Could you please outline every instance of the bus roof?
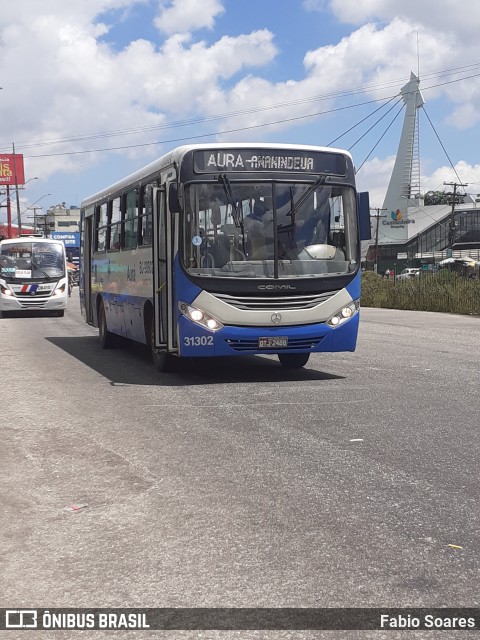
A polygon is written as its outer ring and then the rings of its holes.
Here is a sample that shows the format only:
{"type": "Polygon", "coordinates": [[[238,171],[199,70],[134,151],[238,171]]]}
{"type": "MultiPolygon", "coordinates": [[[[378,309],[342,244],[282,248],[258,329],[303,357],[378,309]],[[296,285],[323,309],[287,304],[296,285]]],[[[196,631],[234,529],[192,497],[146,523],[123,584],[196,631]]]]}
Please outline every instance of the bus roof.
{"type": "Polygon", "coordinates": [[[192,144],[179,146],[153,161],[149,164],[96,193],[84,199],[81,204],[81,208],[87,207],[100,199],[106,198],[114,193],[121,191],[129,185],[148,177],[174,164],[180,165],[185,155],[192,150],[198,150],[247,149],[265,149],[309,151],[333,153],[343,154],[352,159],[351,155],[348,151],[336,148],[308,145],[285,143],[257,143],[234,142],[230,143],[212,143],[192,144]]]}
{"type": "Polygon", "coordinates": [[[64,245],[63,241],[55,239],[41,237],[37,237],[37,236],[33,234],[31,235],[22,235],[18,237],[1,240],[1,244],[18,244],[22,242],[29,242],[53,244],[61,244],[63,247],[64,245]]]}

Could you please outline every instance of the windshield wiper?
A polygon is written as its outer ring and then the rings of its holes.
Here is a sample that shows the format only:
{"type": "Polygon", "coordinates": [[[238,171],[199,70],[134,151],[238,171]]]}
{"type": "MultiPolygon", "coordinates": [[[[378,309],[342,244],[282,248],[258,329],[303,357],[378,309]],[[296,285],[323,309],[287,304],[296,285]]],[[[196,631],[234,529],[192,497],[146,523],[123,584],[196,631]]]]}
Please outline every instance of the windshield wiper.
{"type": "Polygon", "coordinates": [[[236,202],[234,198],[232,190],[230,181],[226,174],[221,174],[219,177],[219,181],[221,182],[225,192],[228,201],[232,208],[232,217],[237,228],[243,228],[243,217],[240,212],[236,202]]]}
{"type": "Polygon", "coordinates": [[[31,266],[36,269],[42,272],[48,280],[49,280],[53,279],[51,277],[44,269],[40,267],[35,263],[34,263],[32,259],[31,264],[31,266]]]}
{"type": "Polygon", "coordinates": [[[294,225],[295,219],[296,214],[303,205],[316,189],[321,185],[325,183],[326,177],[324,176],[320,176],[303,194],[296,203],[294,203],[290,210],[286,215],[291,217],[291,224],[294,225]]]}
{"type": "Polygon", "coordinates": [[[242,244],[244,255],[245,253],[245,236],[243,218],[243,213],[239,209],[235,200],[231,186],[230,181],[226,174],[220,174],[219,181],[221,182],[228,200],[232,208],[232,216],[235,226],[241,230],[242,238],[242,244]]]}

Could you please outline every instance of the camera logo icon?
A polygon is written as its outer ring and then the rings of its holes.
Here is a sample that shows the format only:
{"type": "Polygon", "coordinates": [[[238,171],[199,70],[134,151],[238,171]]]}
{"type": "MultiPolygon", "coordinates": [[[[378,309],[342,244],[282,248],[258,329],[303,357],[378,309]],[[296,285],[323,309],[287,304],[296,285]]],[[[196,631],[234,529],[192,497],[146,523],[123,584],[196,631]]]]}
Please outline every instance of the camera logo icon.
{"type": "Polygon", "coordinates": [[[37,610],[29,609],[7,609],[5,612],[5,628],[10,629],[20,629],[37,628],[37,610]]]}

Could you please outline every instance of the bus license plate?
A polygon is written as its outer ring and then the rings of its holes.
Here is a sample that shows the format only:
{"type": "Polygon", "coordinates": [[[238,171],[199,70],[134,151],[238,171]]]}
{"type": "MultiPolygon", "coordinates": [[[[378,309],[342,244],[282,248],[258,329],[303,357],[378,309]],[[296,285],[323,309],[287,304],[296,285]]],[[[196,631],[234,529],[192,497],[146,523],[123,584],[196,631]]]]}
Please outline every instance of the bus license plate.
{"type": "Polygon", "coordinates": [[[260,337],[258,340],[258,346],[260,349],[271,348],[284,348],[288,346],[288,337],[260,337]]]}

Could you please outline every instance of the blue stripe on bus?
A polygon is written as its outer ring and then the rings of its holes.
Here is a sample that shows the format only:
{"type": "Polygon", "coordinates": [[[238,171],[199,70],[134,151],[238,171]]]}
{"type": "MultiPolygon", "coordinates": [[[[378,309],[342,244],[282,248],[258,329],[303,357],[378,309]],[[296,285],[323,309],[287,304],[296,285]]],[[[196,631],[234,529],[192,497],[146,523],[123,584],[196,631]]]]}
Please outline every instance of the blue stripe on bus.
{"type": "Polygon", "coordinates": [[[304,326],[267,328],[259,327],[242,327],[226,326],[217,332],[213,333],[190,321],[185,316],[181,316],[178,322],[180,355],[191,357],[226,356],[240,355],[290,353],[354,351],[356,346],[359,317],[358,313],[352,318],[338,327],[333,328],[323,323],[304,326]],[[258,349],[258,337],[288,337],[288,347],[284,349],[258,349]]]}

